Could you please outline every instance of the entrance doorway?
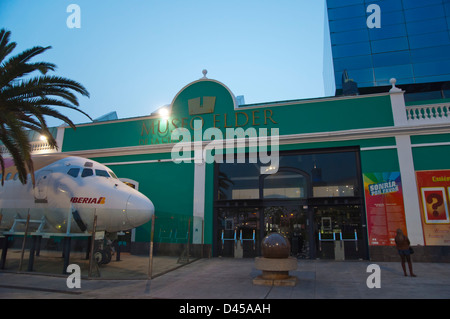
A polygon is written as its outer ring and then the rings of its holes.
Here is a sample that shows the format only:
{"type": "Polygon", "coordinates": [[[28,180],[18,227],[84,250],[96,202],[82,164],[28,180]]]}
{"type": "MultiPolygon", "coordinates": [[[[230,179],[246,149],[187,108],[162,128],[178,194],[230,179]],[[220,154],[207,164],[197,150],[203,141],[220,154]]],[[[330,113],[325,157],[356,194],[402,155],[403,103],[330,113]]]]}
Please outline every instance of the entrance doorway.
{"type": "Polygon", "coordinates": [[[249,157],[246,163],[215,163],[214,202],[214,218],[213,231],[214,235],[213,252],[214,256],[247,257],[261,256],[260,244],[263,238],[272,232],[282,233],[291,242],[291,256],[299,258],[320,259],[368,259],[367,233],[364,207],[363,186],[361,176],[359,148],[346,148],[285,151],[280,153],[278,170],[272,174],[262,174],[263,165],[249,157]],[[237,246],[237,242],[242,239],[242,248],[237,246]]]}
{"type": "Polygon", "coordinates": [[[218,208],[218,228],[216,241],[218,244],[217,250],[219,256],[226,257],[255,257],[259,255],[260,231],[260,212],[258,208],[239,208],[218,208]]]}
{"type": "Polygon", "coordinates": [[[310,251],[309,228],[308,230],[309,223],[307,211],[303,206],[297,205],[280,205],[276,206],[269,206],[264,208],[264,237],[274,232],[282,234],[289,240],[291,247],[291,256],[303,259],[310,258],[310,251]]]}
{"type": "Polygon", "coordinates": [[[360,205],[304,205],[304,203],[283,203],[279,201],[265,201],[258,206],[252,207],[223,207],[217,208],[217,215],[216,248],[217,256],[252,258],[260,256],[261,252],[260,246],[263,238],[273,232],[282,234],[289,240],[291,247],[291,256],[300,259],[318,259],[347,260],[368,259],[367,250],[365,228],[362,222],[363,211],[360,205]]]}
{"type": "Polygon", "coordinates": [[[361,218],[362,211],[360,205],[320,205],[315,206],[287,203],[285,204],[278,202],[274,205],[269,204],[262,209],[264,221],[264,236],[274,232],[284,235],[289,241],[291,245],[291,256],[300,259],[321,259],[344,260],[367,259],[366,240],[361,218]]]}
{"type": "Polygon", "coordinates": [[[352,259],[364,259],[366,254],[364,235],[363,228],[361,222],[361,209],[360,205],[337,205],[335,206],[317,206],[313,207],[314,223],[314,233],[316,248],[316,258],[325,259],[345,260],[352,259]]]}

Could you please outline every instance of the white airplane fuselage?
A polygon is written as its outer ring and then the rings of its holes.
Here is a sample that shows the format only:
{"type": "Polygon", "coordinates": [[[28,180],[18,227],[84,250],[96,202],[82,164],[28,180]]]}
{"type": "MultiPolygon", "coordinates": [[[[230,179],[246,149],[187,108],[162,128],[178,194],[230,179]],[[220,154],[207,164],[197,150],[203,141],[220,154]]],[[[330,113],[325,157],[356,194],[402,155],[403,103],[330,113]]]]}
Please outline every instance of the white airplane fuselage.
{"type": "Polygon", "coordinates": [[[1,217],[0,230],[9,230],[17,219],[26,219],[29,213],[31,221],[42,220],[46,223],[43,228],[47,233],[76,233],[91,232],[93,228],[94,216],[97,216],[97,231],[115,232],[135,228],[149,221],[154,211],[154,207],[151,201],[143,194],[121,182],[109,168],[97,162],[85,158],[73,156],[65,156],[61,154],[34,156],[33,161],[35,168],[35,188],[32,185],[30,176],[27,184],[23,185],[16,176],[17,169],[12,164],[6,166],[4,186],[0,186],[0,211],[1,217]]]}

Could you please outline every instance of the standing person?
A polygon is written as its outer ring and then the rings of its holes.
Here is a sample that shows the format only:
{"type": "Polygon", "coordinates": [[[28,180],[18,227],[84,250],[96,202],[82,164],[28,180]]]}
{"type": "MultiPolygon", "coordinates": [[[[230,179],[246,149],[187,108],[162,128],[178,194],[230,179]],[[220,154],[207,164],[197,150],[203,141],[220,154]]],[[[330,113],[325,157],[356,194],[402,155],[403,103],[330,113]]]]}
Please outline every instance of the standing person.
{"type": "Polygon", "coordinates": [[[395,238],[396,246],[401,259],[402,268],[404,272],[404,275],[407,276],[406,268],[405,265],[405,261],[409,262],[408,263],[409,270],[411,278],[412,277],[416,277],[416,276],[413,272],[412,268],[412,264],[410,256],[410,242],[407,236],[403,234],[402,230],[401,229],[397,229],[397,234],[395,238]]]}

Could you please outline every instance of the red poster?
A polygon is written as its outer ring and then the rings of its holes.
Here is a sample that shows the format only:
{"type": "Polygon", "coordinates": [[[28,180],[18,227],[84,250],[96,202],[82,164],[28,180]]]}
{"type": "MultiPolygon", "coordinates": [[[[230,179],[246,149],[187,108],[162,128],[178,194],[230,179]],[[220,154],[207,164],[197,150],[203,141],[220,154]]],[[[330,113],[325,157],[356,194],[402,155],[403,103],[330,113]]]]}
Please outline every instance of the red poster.
{"type": "Polygon", "coordinates": [[[428,245],[450,245],[450,226],[449,209],[450,183],[450,170],[437,170],[435,171],[420,171],[416,172],[416,176],[418,188],[421,212],[421,217],[424,234],[425,244],[428,245]]]}
{"type": "Polygon", "coordinates": [[[383,173],[367,173],[363,175],[364,181],[365,195],[369,241],[369,245],[377,245],[388,246],[395,245],[394,239],[396,234],[396,230],[400,228],[406,233],[406,227],[401,180],[399,172],[387,172],[383,173]]]}

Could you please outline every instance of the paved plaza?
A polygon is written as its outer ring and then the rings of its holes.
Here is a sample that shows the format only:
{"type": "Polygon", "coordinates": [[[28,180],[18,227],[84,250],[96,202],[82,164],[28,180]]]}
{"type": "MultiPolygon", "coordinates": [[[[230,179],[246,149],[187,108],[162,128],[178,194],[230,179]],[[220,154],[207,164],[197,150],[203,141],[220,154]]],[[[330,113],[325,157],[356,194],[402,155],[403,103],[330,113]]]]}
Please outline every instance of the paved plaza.
{"type": "Polygon", "coordinates": [[[213,258],[197,260],[185,265],[176,265],[176,261],[165,258],[158,267],[163,270],[151,280],[143,279],[108,279],[104,278],[88,279],[82,275],[80,288],[68,289],[67,284],[67,276],[20,273],[10,271],[0,272],[0,299],[29,298],[42,298],[119,299],[213,299],[224,300],[249,299],[253,300],[274,299],[444,299],[450,298],[450,263],[414,263],[414,271],[418,277],[404,277],[400,263],[392,262],[347,261],[343,262],[315,260],[298,260],[298,269],[289,273],[298,278],[298,283],[293,287],[263,286],[254,285],[251,280],[262,273],[254,267],[254,259],[213,258]],[[368,267],[371,263],[380,266],[380,288],[368,288],[367,281],[372,272],[368,272],[368,267]]]}

